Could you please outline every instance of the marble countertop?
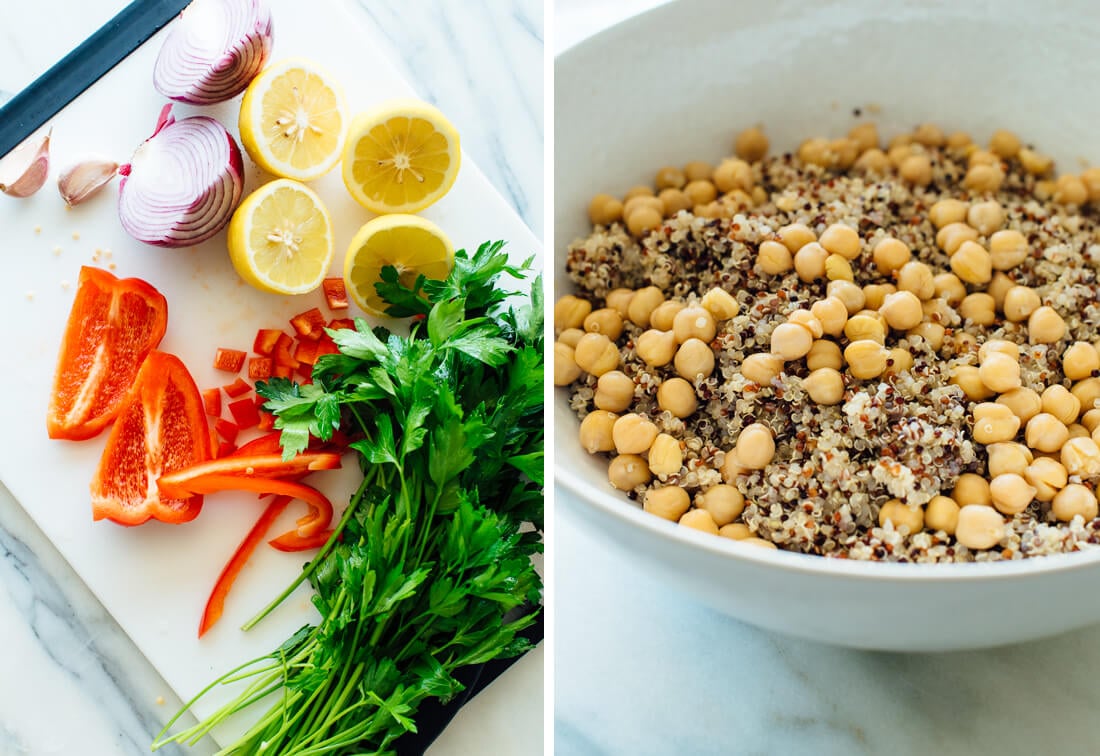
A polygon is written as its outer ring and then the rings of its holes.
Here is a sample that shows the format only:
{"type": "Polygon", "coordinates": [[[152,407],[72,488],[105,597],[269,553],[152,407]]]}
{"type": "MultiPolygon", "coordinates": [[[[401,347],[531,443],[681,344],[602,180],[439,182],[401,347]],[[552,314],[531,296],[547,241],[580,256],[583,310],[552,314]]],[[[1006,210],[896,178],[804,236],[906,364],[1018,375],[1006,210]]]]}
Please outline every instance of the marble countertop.
{"type": "MultiPolygon", "coordinates": [[[[572,516],[558,492],[553,540],[554,580],[555,747],[558,753],[582,756],[609,754],[779,754],[786,756],[952,754],[1100,754],[1100,730],[1094,725],[1100,697],[1100,627],[1093,627],[1042,641],[992,650],[933,655],[860,652],[791,639],[739,623],[643,578],[632,567],[632,560],[572,516]]],[[[556,0],[554,44],[557,53],[603,27],[658,4],[660,0],[556,0]]]]}
{"type": "MultiPolygon", "coordinates": [[[[0,657],[0,756],[63,754],[147,754],[150,740],[181,703],[12,497],[0,485],[0,637],[5,641],[0,657]]],[[[435,102],[454,121],[463,138],[463,147],[538,237],[543,231],[543,4],[537,0],[487,0],[462,4],[441,0],[408,3],[403,0],[345,0],[360,11],[378,33],[375,43],[385,46],[423,98],[435,102]]],[[[127,0],[38,0],[34,3],[0,3],[0,102],[23,87],[125,5],[127,0]]],[[[493,705],[492,687],[463,711],[493,705]]],[[[464,753],[471,747],[460,739],[439,752],[464,753]]],[[[540,664],[541,650],[522,663],[540,664]]],[[[186,753],[211,753],[208,743],[186,753]]],[[[161,753],[183,753],[169,748],[161,753]]]]}

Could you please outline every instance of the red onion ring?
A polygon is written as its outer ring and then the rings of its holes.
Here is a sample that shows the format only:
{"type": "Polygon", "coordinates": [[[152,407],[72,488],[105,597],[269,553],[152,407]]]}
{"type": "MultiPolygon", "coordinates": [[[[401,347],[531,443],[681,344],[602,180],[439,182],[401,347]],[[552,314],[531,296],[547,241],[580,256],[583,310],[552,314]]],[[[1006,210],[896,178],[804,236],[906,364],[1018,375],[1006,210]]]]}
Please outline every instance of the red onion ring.
{"type": "Polygon", "coordinates": [[[194,0],[182,13],[165,40],[154,66],[153,81],[155,88],[169,99],[199,105],[209,105],[227,100],[242,92],[256,75],[262,70],[270,54],[273,43],[273,31],[271,13],[264,0],[194,0]]]}
{"type": "Polygon", "coordinates": [[[171,104],[162,109],[155,133],[135,151],[130,163],[118,169],[122,176],[119,199],[119,215],[123,228],[135,239],[155,246],[182,247],[194,245],[212,237],[225,227],[241,199],[243,191],[243,162],[239,147],[227,130],[215,119],[205,116],[195,116],[176,121],[170,114],[171,104]]]}

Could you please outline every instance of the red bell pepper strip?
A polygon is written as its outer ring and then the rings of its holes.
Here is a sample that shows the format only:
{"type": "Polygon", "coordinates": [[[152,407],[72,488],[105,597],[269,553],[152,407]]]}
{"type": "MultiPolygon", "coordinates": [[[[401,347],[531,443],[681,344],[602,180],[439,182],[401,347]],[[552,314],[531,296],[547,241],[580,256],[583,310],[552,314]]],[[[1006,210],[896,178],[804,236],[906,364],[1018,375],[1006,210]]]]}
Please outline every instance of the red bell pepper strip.
{"type": "Polygon", "coordinates": [[[320,548],[325,545],[334,532],[330,528],[307,537],[301,537],[296,531],[291,531],[269,541],[269,545],[279,551],[286,552],[297,552],[320,548]]]}
{"type": "Polygon", "coordinates": [[[135,382],[135,389],[127,399],[109,435],[99,466],[90,486],[94,520],[108,519],[125,526],[139,525],[151,519],[172,523],[188,522],[199,514],[203,500],[200,492],[163,493],[154,482],[162,476],[207,461],[210,456],[210,435],[200,393],[187,369],[176,356],[154,350],[147,356],[135,382]]]}
{"type": "Polygon", "coordinates": [[[136,378],[145,358],[163,339],[167,323],[167,301],[154,287],[137,278],[119,279],[106,270],[86,266],[81,268],[78,287],[59,352],[47,417],[47,430],[50,438],[76,440],[94,437],[116,418],[127,399],[132,395],[136,378]]]}
{"type": "Polygon", "coordinates": [[[230,398],[237,398],[247,393],[252,390],[252,386],[242,378],[238,377],[234,382],[223,387],[223,389],[230,398]]]}
{"type": "Polygon", "coordinates": [[[332,452],[306,452],[295,455],[290,461],[283,461],[281,453],[244,455],[238,454],[203,462],[162,476],[158,481],[161,490],[176,494],[191,492],[191,482],[212,475],[228,475],[266,479],[276,478],[281,479],[318,470],[338,469],[341,465],[340,455],[332,452]]]}
{"type": "Polygon", "coordinates": [[[270,502],[223,568],[209,596],[200,621],[198,632],[200,638],[219,620],[223,613],[225,601],[236,579],[259,543],[276,520],[292,500],[289,496],[278,496],[270,502]]]}

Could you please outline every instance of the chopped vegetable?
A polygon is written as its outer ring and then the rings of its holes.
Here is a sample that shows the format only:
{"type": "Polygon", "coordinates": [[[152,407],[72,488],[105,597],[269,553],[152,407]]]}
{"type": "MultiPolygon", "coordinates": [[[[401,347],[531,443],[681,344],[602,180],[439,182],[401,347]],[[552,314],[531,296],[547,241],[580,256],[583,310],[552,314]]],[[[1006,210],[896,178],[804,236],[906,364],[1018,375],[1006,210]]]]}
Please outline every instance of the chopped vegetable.
{"type": "Polygon", "coordinates": [[[154,66],[153,83],[158,92],[173,100],[198,105],[209,105],[225,101],[241,93],[263,69],[273,47],[273,30],[271,12],[263,0],[194,0],[182,13],[167,35],[154,66]]]}
{"type": "Polygon", "coordinates": [[[238,453],[224,459],[208,460],[162,475],[158,481],[162,491],[170,494],[177,495],[190,491],[191,481],[209,475],[236,475],[244,477],[273,478],[283,479],[313,471],[338,469],[340,465],[340,455],[334,452],[303,452],[286,461],[280,452],[270,453],[238,453]]]}
{"type": "Polygon", "coordinates": [[[324,546],[328,540],[333,534],[333,530],[325,530],[311,536],[305,537],[299,535],[295,532],[287,533],[269,541],[269,545],[282,552],[297,552],[314,549],[318,549],[324,546]]]}
{"type": "Polygon", "coordinates": [[[326,323],[324,316],[318,308],[312,308],[293,317],[290,321],[291,325],[297,333],[300,339],[316,340],[320,338],[323,334],[326,323]]]}
{"type": "Polygon", "coordinates": [[[222,403],[221,390],[216,387],[203,390],[201,394],[206,415],[216,418],[220,417],[222,403]]]}
{"type": "Polygon", "coordinates": [[[177,121],[170,114],[171,104],[162,109],[154,134],[136,150],[129,163],[118,170],[122,176],[119,198],[119,215],[123,228],[135,239],[155,246],[174,247],[192,246],[212,237],[227,225],[233,212],[240,202],[243,190],[243,161],[236,141],[217,120],[206,116],[194,116],[177,121]]]}
{"type": "Polygon", "coordinates": [[[28,197],[36,193],[44,184],[48,176],[49,167],[50,133],[36,139],[29,139],[0,159],[0,192],[18,198],[28,197]]]}
{"type": "Polygon", "coordinates": [[[215,419],[214,428],[218,435],[228,443],[234,443],[239,433],[240,428],[233,422],[221,418],[215,419]]]}
{"type": "Polygon", "coordinates": [[[329,330],[355,330],[355,325],[353,319],[344,318],[339,319],[334,319],[329,322],[328,327],[329,330]]]}
{"type": "Polygon", "coordinates": [[[243,366],[244,361],[247,356],[245,352],[234,349],[218,348],[215,357],[213,365],[215,369],[233,373],[239,372],[243,366]]]}
{"type": "Polygon", "coordinates": [[[344,280],[341,277],[325,278],[322,283],[322,289],[328,306],[330,310],[337,310],[348,309],[349,303],[344,280]]]}
{"type": "Polygon", "coordinates": [[[47,416],[47,430],[50,438],[76,440],[90,438],[101,432],[118,414],[125,400],[132,391],[142,363],[163,337],[167,323],[167,301],[157,290],[147,283],[136,278],[120,279],[107,271],[86,266],[81,268],[78,287],[60,349],[47,416]]]}
{"type": "Polygon", "coordinates": [[[249,384],[243,378],[239,377],[231,384],[229,384],[222,387],[226,394],[231,398],[237,398],[247,393],[252,390],[252,386],[249,384]]]}
{"type": "Polygon", "coordinates": [[[219,458],[232,455],[236,450],[237,447],[232,442],[226,441],[219,441],[217,447],[216,458],[219,458]]]}
{"type": "Polygon", "coordinates": [[[228,409],[238,427],[242,429],[252,428],[258,424],[259,420],[259,413],[255,402],[249,398],[245,398],[232,402],[228,405],[228,409]]]}
{"type": "Polygon", "coordinates": [[[271,377],[274,364],[272,359],[268,357],[255,357],[248,360],[248,375],[251,380],[260,380],[271,377]]]}
{"type": "Polygon", "coordinates": [[[95,520],[108,519],[121,525],[132,526],[154,519],[172,524],[193,520],[201,510],[203,497],[190,492],[163,494],[154,482],[163,475],[205,461],[210,457],[209,431],[200,394],[184,364],[175,355],[154,351],[147,356],[135,381],[135,389],[128,397],[112,429],[91,487],[93,516],[95,520]]]}
{"type": "Polygon", "coordinates": [[[280,333],[271,355],[275,362],[275,365],[293,369],[298,366],[298,361],[293,355],[291,351],[294,341],[290,336],[285,333],[280,333]]]}
{"type": "Polygon", "coordinates": [[[257,333],[253,346],[253,351],[262,356],[269,356],[271,355],[280,336],[285,335],[281,330],[275,329],[260,329],[257,333]]]}

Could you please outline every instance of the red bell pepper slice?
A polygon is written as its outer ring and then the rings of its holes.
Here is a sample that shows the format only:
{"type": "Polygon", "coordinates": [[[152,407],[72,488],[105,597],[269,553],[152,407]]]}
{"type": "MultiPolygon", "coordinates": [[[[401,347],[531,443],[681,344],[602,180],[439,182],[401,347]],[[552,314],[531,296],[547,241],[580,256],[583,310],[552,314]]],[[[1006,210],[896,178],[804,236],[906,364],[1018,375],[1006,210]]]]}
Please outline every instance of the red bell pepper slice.
{"type": "Polygon", "coordinates": [[[291,501],[290,496],[278,496],[270,502],[223,568],[213,588],[205,606],[199,625],[198,634],[200,638],[219,620],[223,613],[225,601],[236,579],[259,543],[275,521],[282,513],[291,501]]]}
{"type": "Polygon", "coordinates": [[[251,380],[264,380],[271,377],[274,365],[273,359],[269,357],[254,357],[249,360],[248,365],[248,375],[251,380]]]}
{"type": "Polygon", "coordinates": [[[47,416],[47,430],[50,438],[76,440],[94,437],[116,418],[134,389],[135,380],[146,357],[162,340],[167,326],[167,301],[151,284],[135,278],[120,279],[105,270],[86,266],[81,268],[78,286],[59,353],[47,416]]]}
{"type": "Polygon", "coordinates": [[[274,349],[276,343],[281,335],[285,335],[280,329],[260,329],[255,338],[253,346],[253,351],[262,356],[270,356],[274,349]]]}
{"type": "Polygon", "coordinates": [[[275,418],[272,413],[265,411],[261,411],[259,421],[257,428],[262,431],[269,431],[275,428],[275,418]]]}
{"type": "Polygon", "coordinates": [[[215,369],[233,373],[238,373],[241,369],[247,356],[245,352],[236,349],[218,348],[215,357],[213,365],[215,369]]]}
{"type": "Polygon", "coordinates": [[[333,534],[333,530],[327,529],[307,537],[300,536],[296,531],[291,531],[269,541],[269,545],[279,551],[286,552],[297,552],[321,548],[326,544],[333,534]]]}
{"type": "Polygon", "coordinates": [[[230,398],[237,398],[247,393],[252,390],[252,386],[242,378],[238,377],[233,383],[222,387],[223,389],[230,398]]]}
{"type": "Polygon", "coordinates": [[[214,428],[218,435],[225,441],[231,443],[235,443],[237,437],[240,429],[234,422],[219,418],[214,422],[214,428]]]}
{"type": "Polygon", "coordinates": [[[305,452],[296,455],[288,461],[282,460],[281,451],[276,453],[247,455],[240,453],[223,458],[206,461],[162,476],[157,482],[162,491],[174,495],[197,492],[191,488],[198,481],[208,476],[239,476],[243,478],[280,479],[312,471],[338,469],[341,465],[340,455],[333,452],[305,452]]]}
{"type": "Polygon", "coordinates": [[[339,277],[325,278],[322,283],[322,289],[328,306],[330,310],[335,310],[348,309],[349,303],[344,279],[339,277]]]}
{"type": "Polygon", "coordinates": [[[221,390],[217,387],[206,389],[201,392],[205,410],[208,415],[215,418],[220,417],[221,411],[221,390]]]}
{"type": "Polygon", "coordinates": [[[331,330],[355,330],[355,325],[354,320],[347,318],[334,318],[329,323],[327,327],[331,330]]]}
{"type": "Polygon", "coordinates": [[[210,456],[210,435],[200,393],[184,364],[174,355],[152,350],[146,358],[135,380],[135,389],[127,399],[112,429],[91,486],[92,511],[95,520],[107,519],[124,526],[139,525],[151,519],[172,523],[182,523],[194,519],[201,510],[203,499],[200,492],[163,493],[154,482],[162,476],[207,461],[210,456]]]}
{"type": "Polygon", "coordinates": [[[259,414],[255,401],[251,398],[246,397],[232,402],[228,405],[228,409],[238,427],[244,429],[253,427],[257,425],[259,421],[259,414]]]}
{"type": "Polygon", "coordinates": [[[291,351],[294,341],[290,336],[281,332],[271,355],[274,360],[276,366],[280,366],[288,368],[294,368],[298,366],[298,362],[292,354],[291,351]]]}
{"type": "Polygon", "coordinates": [[[217,447],[216,459],[233,454],[237,448],[234,443],[227,441],[220,441],[217,447]]]}
{"type": "Polygon", "coordinates": [[[295,316],[290,320],[290,324],[301,339],[315,340],[321,336],[326,323],[324,316],[318,308],[313,308],[295,316]]]}

